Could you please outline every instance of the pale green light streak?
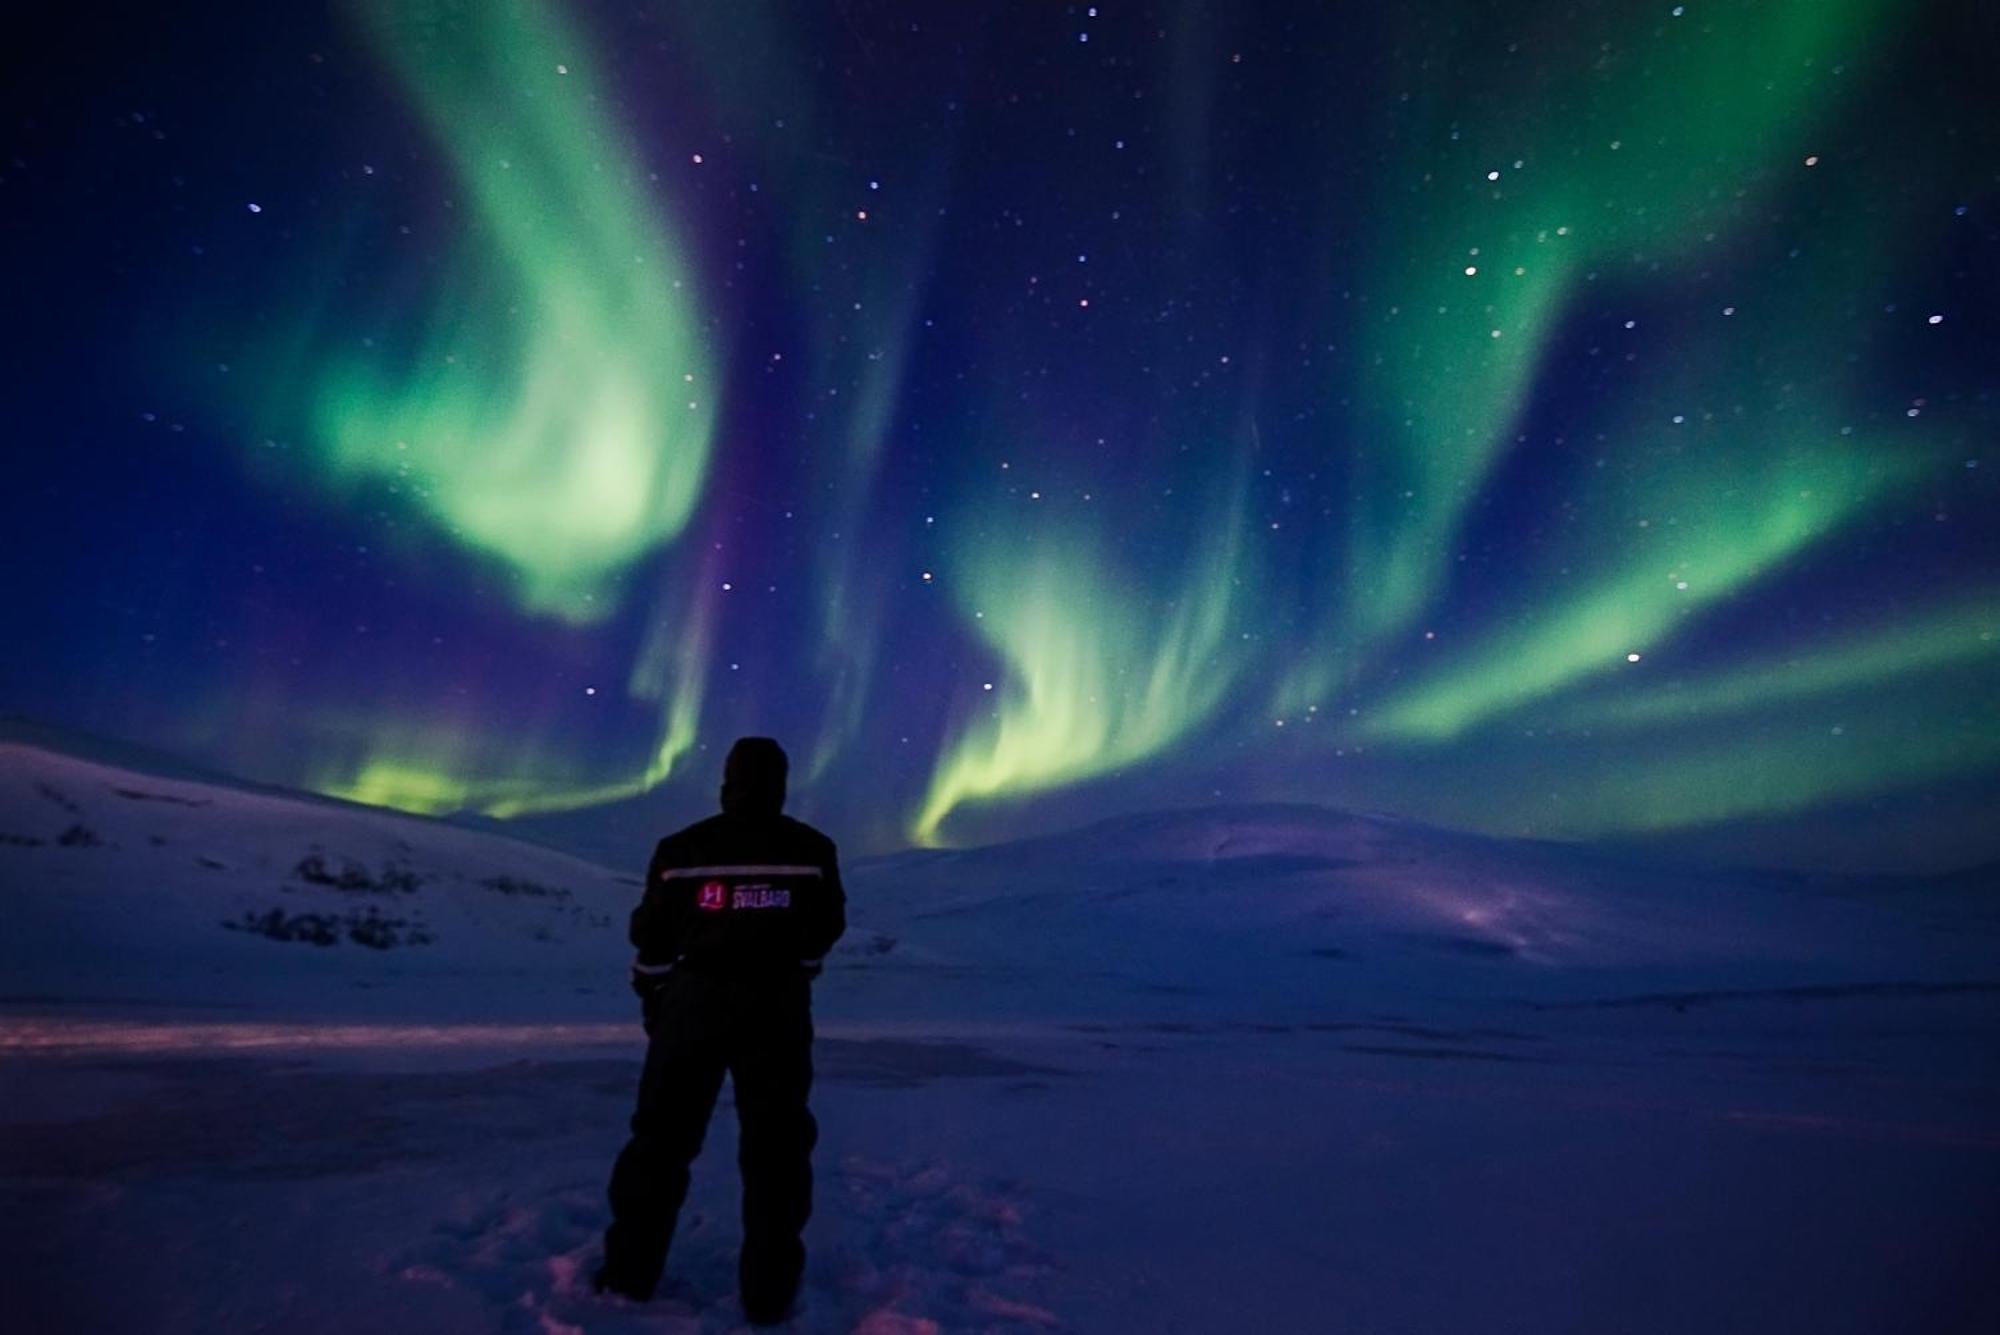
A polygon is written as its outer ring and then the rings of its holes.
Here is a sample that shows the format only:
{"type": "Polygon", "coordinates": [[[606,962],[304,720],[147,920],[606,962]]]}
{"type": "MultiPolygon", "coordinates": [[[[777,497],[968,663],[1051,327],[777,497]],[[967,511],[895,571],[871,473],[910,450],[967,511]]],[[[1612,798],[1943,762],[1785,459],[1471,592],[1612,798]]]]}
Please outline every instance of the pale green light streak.
{"type": "Polygon", "coordinates": [[[639,771],[615,780],[594,782],[563,774],[559,768],[530,762],[519,774],[492,776],[490,762],[480,755],[485,729],[475,738],[429,735],[402,728],[384,739],[351,777],[328,773],[308,787],[330,796],[432,816],[469,812],[500,819],[576,810],[641,795],[663,782],[693,745],[699,713],[699,692],[682,692],[668,701],[653,750],[639,771]]]}
{"type": "Polygon", "coordinates": [[[1536,609],[1452,657],[1451,666],[1426,675],[1364,716],[1358,730],[1363,736],[1439,742],[1516,707],[1598,674],[1643,666],[1644,657],[1698,607],[1730,595],[1918,477],[1924,461],[1912,452],[1869,455],[1847,447],[1806,446],[1759,470],[1750,451],[1710,446],[1699,462],[1676,451],[1660,451],[1655,472],[1628,490],[1643,503],[1620,497],[1595,508],[1623,510],[1622,521],[1605,526],[1617,545],[1613,558],[1582,577],[1584,588],[1567,596],[1547,590],[1536,609]],[[1628,664],[1627,654],[1641,654],[1640,665],[1628,664]]]}
{"type": "Polygon", "coordinates": [[[1221,705],[1249,661],[1232,630],[1247,613],[1242,525],[1243,494],[1239,486],[1223,514],[1204,529],[1214,536],[1194,551],[1177,600],[1164,617],[1155,616],[1137,586],[1114,578],[1098,544],[1070,535],[1032,542],[987,540],[953,572],[969,622],[1008,667],[998,705],[964,731],[945,750],[910,832],[915,843],[937,844],[942,823],[965,802],[1032,793],[1105,774],[1159,753],[1197,728],[1221,705]]]}
{"type": "MultiPolygon", "coordinates": [[[[1576,67],[1551,79],[1543,63],[1496,50],[1439,66],[1445,84],[1423,102],[1437,126],[1463,127],[1411,153],[1426,175],[1383,205],[1393,228],[1378,268],[1393,276],[1370,293],[1379,350],[1360,375],[1364,437],[1357,443],[1359,493],[1347,537],[1349,584],[1343,634],[1371,643],[1406,626],[1433,597],[1466,508],[1506,446],[1558,317],[1587,270],[1636,258],[1669,258],[1728,228],[1764,168],[1794,162],[1799,130],[1855,76],[1834,73],[1861,64],[1880,0],[1771,0],[1761,4],[1696,6],[1682,23],[1649,11],[1603,47],[1574,40],[1531,48],[1579,50],[1576,67]]],[[[1298,676],[1292,695],[1331,683],[1328,674],[1298,676]]]]}
{"type": "MultiPolygon", "coordinates": [[[[799,451],[816,499],[800,508],[816,543],[811,575],[817,589],[812,681],[824,691],[824,709],[795,777],[809,784],[825,776],[863,733],[884,640],[884,606],[898,570],[911,579],[915,571],[900,544],[908,524],[886,521],[875,504],[885,445],[899,410],[912,337],[930,267],[933,237],[946,200],[941,164],[902,144],[879,190],[867,186],[880,167],[862,170],[869,153],[799,152],[798,144],[874,141],[876,107],[862,107],[823,86],[824,50],[815,29],[820,21],[856,33],[855,16],[822,11],[817,21],[772,5],[670,5],[655,7],[678,45],[701,54],[686,69],[702,86],[733,156],[754,160],[764,198],[775,201],[790,230],[785,256],[796,291],[814,296],[797,310],[806,341],[802,378],[813,409],[799,451]]],[[[906,87],[889,99],[915,97],[906,87]]]]}
{"type": "Polygon", "coordinates": [[[558,755],[550,755],[538,728],[526,736],[487,725],[461,730],[405,720],[369,726],[358,764],[323,763],[305,786],[329,796],[429,815],[471,812],[501,819],[574,810],[641,795],[666,780],[694,744],[701,710],[713,612],[711,595],[684,617],[656,617],[626,685],[631,698],[657,711],[658,725],[648,754],[637,770],[612,780],[584,778],[558,755]]]}
{"type": "Polygon", "coordinates": [[[1664,718],[1643,734],[1622,730],[1590,737],[1498,729],[1467,740],[1478,756],[1456,749],[1368,748],[1376,766],[1363,781],[1368,799],[1423,812],[1425,818],[1508,836],[1579,839],[1690,829],[1719,822],[1769,819],[1809,812],[1824,804],[1865,799],[1987,772],[2000,762],[2000,708],[1992,688],[1991,662],[1966,657],[1955,664],[1937,664],[1920,676],[1863,680],[1750,713],[1734,712],[1702,718],[1664,718]]]}
{"type": "Polygon", "coordinates": [[[821,777],[862,727],[879,644],[883,587],[879,570],[867,571],[867,511],[902,384],[919,288],[912,277],[897,292],[866,303],[871,314],[865,355],[840,357],[846,341],[823,331],[819,342],[816,381],[838,384],[845,370],[849,392],[835,399],[850,406],[830,427],[839,432],[837,452],[830,458],[829,553],[818,565],[821,590],[818,664],[828,687],[828,704],[805,771],[808,782],[821,777]]]}
{"type": "Polygon", "coordinates": [[[453,12],[463,19],[426,29],[386,2],[358,5],[370,34],[448,155],[456,179],[471,204],[474,236],[424,302],[420,335],[409,355],[351,354],[330,362],[316,389],[314,419],[325,468],[348,483],[381,478],[410,495],[461,543],[505,562],[524,608],[582,623],[608,615],[616,575],[682,527],[696,504],[707,464],[718,385],[701,329],[691,268],[643,184],[646,175],[601,109],[598,70],[588,46],[552,9],[518,0],[498,0],[453,12]]]}
{"type": "Polygon", "coordinates": [[[1573,838],[1688,828],[1733,819],[1778,815],[1973,773],[2000,763],[2000,716],[1980,681],[1966,683],[1968,690],[1890,702],[1879,695],[1857,700],[1840,730],[1821,722],[1778,722],[1727,738],[1707,738],[1683,748],[1670,740],[1659,749],[1598,760],[1571,755],[1557,783],[1561,804],[1540,809],[1540,818],[1573,838]]]}
{"type": "Polygon", "coordinates": [[[1636,729],[1749,712],[1794,700],[1829,695],[1985,660],[2000,660],[2000,600],[1986,594],[1933,610],[1901,624],[1881,628],[1860,637],[1814,644],[1784,657],[1773,657],[1692,681],[1579,700],[1546,716],[1548,726],[1572,729],[1607,730],[1636,729]]]}

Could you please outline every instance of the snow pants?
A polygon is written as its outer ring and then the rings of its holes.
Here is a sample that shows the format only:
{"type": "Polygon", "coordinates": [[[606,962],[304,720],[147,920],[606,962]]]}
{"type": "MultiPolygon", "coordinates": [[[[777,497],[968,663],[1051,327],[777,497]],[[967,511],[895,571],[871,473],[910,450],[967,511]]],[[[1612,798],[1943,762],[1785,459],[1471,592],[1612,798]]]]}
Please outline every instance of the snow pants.
{"type": "Polygon", "coordinates": [[[747,1308],[788,1297],[799,1281],[805,1254],[801,1236],[811,1210],[811,1155],[818,1129],[806,1105],[812,1079],[810,979],[801,972],[747,977],[682,968],[672,973],[645,1006],[649,1044],[629,1141],[616,1160],[608,1190],[612,1219],[605,1238],[606,1264],[648,1290],[658,1281],[725,1070],[732,1076],[739,1131],[743,1238],[738,1275],[747,1308]]]}

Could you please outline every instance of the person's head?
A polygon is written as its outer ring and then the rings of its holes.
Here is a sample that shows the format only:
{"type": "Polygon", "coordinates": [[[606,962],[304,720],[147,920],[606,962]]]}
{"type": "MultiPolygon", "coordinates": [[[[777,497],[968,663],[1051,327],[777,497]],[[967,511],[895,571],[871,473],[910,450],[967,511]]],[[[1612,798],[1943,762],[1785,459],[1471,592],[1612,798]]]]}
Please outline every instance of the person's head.
{"type": "Polygon", "coordinates": [[[779,744],[770,737],[742,737],[735,742],[727,756],[720,796],[722,811],[733,814],[777,814],[782,810],[786,797],[788,758],[779,744]]]}

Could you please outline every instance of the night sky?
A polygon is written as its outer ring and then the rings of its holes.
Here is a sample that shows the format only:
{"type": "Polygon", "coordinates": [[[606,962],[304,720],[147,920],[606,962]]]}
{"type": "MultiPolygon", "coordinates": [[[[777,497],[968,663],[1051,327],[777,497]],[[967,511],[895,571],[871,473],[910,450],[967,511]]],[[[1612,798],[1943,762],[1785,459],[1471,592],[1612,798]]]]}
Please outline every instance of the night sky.
{"type": "Polygon", "coordinates": [[[711,806],[723,751],[739,733],[775,734],[793,755],[793,807],[856,851],[1013,837],[1155,807],[1296,799],[1508,835],[1617,840],[1769,864],[1938,869],[2000,855],[2000,23],[1989,4],[1859,0],[1392,4],[354,3],[237,4],[7,19],[0,169],[8,323],[2,711],[246,777],[423,813],[474,815],[624,862],[711,806]]]}

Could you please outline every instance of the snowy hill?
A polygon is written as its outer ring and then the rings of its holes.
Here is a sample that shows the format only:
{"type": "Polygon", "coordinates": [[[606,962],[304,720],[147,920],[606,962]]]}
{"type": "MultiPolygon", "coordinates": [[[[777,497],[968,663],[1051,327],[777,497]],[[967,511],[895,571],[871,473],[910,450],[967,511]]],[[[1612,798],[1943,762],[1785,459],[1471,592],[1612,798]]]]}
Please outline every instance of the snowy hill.
{"type": "MultiPolygon", "coordinates": [[[[1259,806],[1163,813],[1117,819],[1084,830],[972,851],[906,853],[861,865],[853,878],[868,886],[855,918],[899,937],[899,953],[939,971],[1019,969],[1025,977],[1060,978],[1063,1005],[1096,984],[1187,995],[1199,1007],[1312,1009],[1356,990],[1442,997],[1586,997],[1613,990],[1990,979],[1997,971],[1991,887],[1957,878],[1903,881],[1677,868],[1567,845],[1456,834],[1390,818],[1297,806],[1259,806]]],[[[1055,1000],[1046,989],[1029,989],[1040,1006],[1055,1000]]]]}
{"type": "Polygon", "coordinates": [[[638,881],[554,851],[435,822],[338,803],[145,774],[18,744],[0,744],[0,896],[9,928],[0,941],[0,991],[12,997],[107,998],[238,1004],[257,1002],[300,1011],[352,1004],[372,987],[387,987],[398,1005],[419,985],[446,1011],[444,981],[515,978],[516,988],[479,987],[489,1000],[513,995],[524,1010],[570,988],[617,980],[628,954],[623,929],[638,881]]]}
{"type": "MultiPolygon", "coordinates": [[[[1094,1014],[1190,1009],[1309,1013],[1358,988],[1444,997],[1592,995],[1612,990],[1985,980],[1995,954],[1991,897],[1962,877],[1926,883],[1684,870],[1564,845],[1456,834],[1381,816],[1298,806],[1252,806],[1147,814],[994,847],[862,859],[847,868],[853,928],[822,991],[834,1009],[867,1016],[1094,1014]]],[[[0,885],[11,929],[0,940],[0,993],[15,998],[100,998],[275,1007],[296,1014],[399,1012],[625,1018],[623,927],[638,877],[494,834],[326,800],[144,773],[20,743],[0,743],[0,885]]]]}

